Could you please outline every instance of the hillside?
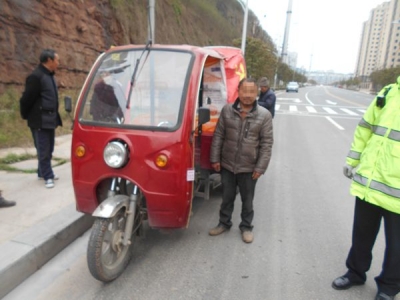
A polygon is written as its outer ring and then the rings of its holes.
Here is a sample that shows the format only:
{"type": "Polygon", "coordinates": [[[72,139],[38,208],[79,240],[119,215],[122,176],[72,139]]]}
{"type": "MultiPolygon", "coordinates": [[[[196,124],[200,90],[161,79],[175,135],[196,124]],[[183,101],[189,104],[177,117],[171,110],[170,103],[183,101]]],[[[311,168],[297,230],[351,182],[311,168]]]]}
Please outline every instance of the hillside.
{"type": "MultiPolygon", "coordinates": [[[[148,0],[26,0],[22,1],[2,0],[0,10],[0,75],[0,95],[10,87],[21,90],[28,73],[37,66],[39,54],[43,48],[53,48],[59,53],[61,64],[57,74],[59,88],[79,90],[91,66],[99,54],[113,45],[134,44],[144,44],[147,40],[147,12],[148,0]]],[[[156,18],[155,41],[159,44],[189,44],[202,46],[211,45],[232,45],[234,39],[241,38],[243,21],[243,11],[237,0],[156,0],[155,14],[156,18]]],[[[255,15],[249,11],[248,36],[261,38],[270,44],[272,40],[261,28],[255,15]]]]}

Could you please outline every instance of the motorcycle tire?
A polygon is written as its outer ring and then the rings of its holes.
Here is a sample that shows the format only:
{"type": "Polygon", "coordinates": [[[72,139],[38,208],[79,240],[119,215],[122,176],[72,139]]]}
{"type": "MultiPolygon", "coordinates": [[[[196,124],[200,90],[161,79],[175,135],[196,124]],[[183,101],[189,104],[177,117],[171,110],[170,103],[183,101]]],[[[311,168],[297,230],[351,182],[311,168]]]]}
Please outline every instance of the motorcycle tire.
{"type": "Polygon", "coordinates": [[[92,229],[88,245],[87,254],[87,261],[90,272],[95,279],[104,282],[109,282],[121,275],[131,260],[133,244],[135,235],[132,235],[131,240],[131,244],[126,246],[122,245],[122,234],[125,229],[126,219],[124,211],[122,209],[113,217],[109,219],[97,218],[94,223],[92,229]]]}

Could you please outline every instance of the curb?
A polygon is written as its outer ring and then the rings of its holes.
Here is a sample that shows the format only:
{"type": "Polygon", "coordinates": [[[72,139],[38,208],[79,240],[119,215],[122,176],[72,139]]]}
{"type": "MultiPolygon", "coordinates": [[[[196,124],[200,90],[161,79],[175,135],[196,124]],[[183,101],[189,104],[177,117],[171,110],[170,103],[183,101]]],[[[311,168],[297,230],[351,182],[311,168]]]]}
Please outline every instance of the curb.
{"type": "Polygon", "coordinates": [[[0,245],[0,298],[2,298],[35,272],[77,238],[87,231],[93,225],[93,216],[83,214],[76,211],[75,204],[71,204],[57,213],[51,216],[12,239],[0,245]]]}

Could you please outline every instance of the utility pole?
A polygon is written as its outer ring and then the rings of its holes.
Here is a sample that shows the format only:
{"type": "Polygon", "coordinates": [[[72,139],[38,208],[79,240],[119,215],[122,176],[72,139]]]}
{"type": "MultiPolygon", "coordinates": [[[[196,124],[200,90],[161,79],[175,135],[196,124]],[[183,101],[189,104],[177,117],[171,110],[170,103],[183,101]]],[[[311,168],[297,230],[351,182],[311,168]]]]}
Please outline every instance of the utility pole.
{"type": "Polygon", "coordinates": [[[241,49],[243,53],[244,56],[245,54],[246,40],[247,32],[248,14],[248,0],[246,0],[246,4],[244,8],[243,5],[243,3],[239,0],[239,1],[244,9],[244,18],[243,25],[242,36],[241,49]]]}
{"type": "Polygon", "coordinates": [[[155,45],[155,0],[149,0],[149,23],[148,36],[148,40],[151,40],[153,45],[154,43],[155,45]]]}
{"type": "Polygon", "coordinates": [[[289,37],[290,25],[292,10],[292,0],[289,0],[286,23],[284,36],[282,50],[282,54],[281,52],[282,58],[282,63],[288,63],[288,52],[287,54],[288,48],[288,41],[289,37]]]}

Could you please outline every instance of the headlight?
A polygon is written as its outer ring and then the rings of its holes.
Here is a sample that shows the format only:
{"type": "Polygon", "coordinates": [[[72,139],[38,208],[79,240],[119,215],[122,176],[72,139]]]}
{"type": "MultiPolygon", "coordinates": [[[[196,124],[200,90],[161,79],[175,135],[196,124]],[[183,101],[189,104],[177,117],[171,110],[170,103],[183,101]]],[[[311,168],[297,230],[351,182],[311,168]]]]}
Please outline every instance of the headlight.
{"type": "Polygon", "coordinates": [[[115,168],[119,168],[123,166],[124,166],[127,161],[128,155],[126,147],[120,142],[116,141],[115,141],[108,143],[104,150],[103,155],[104,160],[106,164],[110,167],[115,168]]]}

